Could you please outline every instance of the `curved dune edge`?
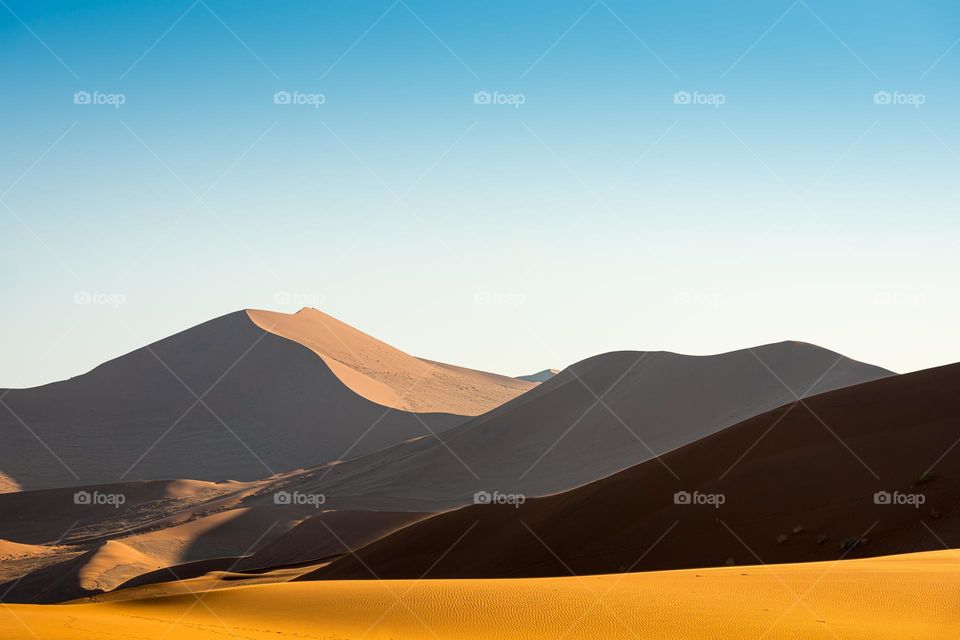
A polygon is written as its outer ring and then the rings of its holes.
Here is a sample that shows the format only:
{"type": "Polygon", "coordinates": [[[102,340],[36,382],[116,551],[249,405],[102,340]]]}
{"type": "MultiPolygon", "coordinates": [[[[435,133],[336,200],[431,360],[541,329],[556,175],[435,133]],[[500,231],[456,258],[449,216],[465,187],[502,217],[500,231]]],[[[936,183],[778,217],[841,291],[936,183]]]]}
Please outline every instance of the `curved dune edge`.
{"type": "Polygon", "coordinates": [[[503,580],[366,581],[268,584],[206,591],[201,608],[192,594],[110,603],[57,605],[0,605],[0,626],[8,639],[45,638],[99,639],[105,637],[249,638],[320,637],[383,639],[487,638],[529,640],[566,637],[627,638],[810,638],[875,639],[952,637],[960,624],[960,613],[955,606],[956,585],[960,575],[960,556],[951,550],[856,560],[562,578],[503,580]]]}
{"type": "Polygon", "coordinates": [[[0,471],[0,493],[14,493],[22,490],[21,486],[18,482],[8,475],[0,471]]]}
{"type": "Polygon", "coordinates": [[[484,413],[512,399],[537,385],[524,380],[427,361],[407,354],[315,309],[305,308],[294,314],[251,309],[245,310],[252,322],[263,330],[303,345],[320,357],[345,386],[366,399],[389,408],[418,413],[448,413],[473,416],[484,413]]]}
{"type": "Polygon", "coordinates": [[[6,560],[6,559],[26,557],[49,554],[53,547],[42,545],[17,543],[12,541],[0,538],[0,559],[6,560]]]}

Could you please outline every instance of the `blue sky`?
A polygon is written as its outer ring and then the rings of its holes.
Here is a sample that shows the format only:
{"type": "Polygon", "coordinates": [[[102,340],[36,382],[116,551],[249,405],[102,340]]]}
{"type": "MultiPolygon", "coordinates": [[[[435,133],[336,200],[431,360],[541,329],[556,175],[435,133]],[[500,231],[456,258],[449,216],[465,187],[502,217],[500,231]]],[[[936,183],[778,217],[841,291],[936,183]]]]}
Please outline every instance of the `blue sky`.
{"type": "Polygon", "coordinates": [[[692,2],[557,1],[551,2],[192,2],[40,2],[5,0],[0,5],[0,131],[0,295],[4,301],[0,386],[28,386],[76,375],[112,357],[215,316],[245,307],[287,310],[313,305],[416,355],[517,375],[616,349],[660,349],[706,354],[789,338],[809,341],[903,372],[959,360],[957,273],[960,68],[960,6],[953,2],[692,2]]]}

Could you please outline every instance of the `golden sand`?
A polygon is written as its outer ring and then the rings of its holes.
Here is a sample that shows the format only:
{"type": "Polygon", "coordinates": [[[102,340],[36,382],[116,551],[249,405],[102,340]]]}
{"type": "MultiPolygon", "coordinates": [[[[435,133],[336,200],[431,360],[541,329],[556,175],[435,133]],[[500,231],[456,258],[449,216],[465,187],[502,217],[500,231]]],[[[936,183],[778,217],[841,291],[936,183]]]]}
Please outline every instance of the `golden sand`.
{"type": "Polygon", "coordinates": [[[277,638],[452,639],[679,638],[954,638],[960,626],[960,554],[950,550],[862,560],[545,579],[316,582],[285,583],[240,587],[122,602],[57,605],[7,605],[0,607],[0,638],[86,639],[277,638]]]}
{"type": "Polygon", "coordinates": [[[248,309],[248,318],[262,329],[301,344],[320,356],[341,382],[356,393],[375,403],[401,410],[416,412],[443,412],[464,415],[478,415],[495,408],[537,385],[528,381],[416,358],[315,309],[305,308],[294,314],[248,309]]]}

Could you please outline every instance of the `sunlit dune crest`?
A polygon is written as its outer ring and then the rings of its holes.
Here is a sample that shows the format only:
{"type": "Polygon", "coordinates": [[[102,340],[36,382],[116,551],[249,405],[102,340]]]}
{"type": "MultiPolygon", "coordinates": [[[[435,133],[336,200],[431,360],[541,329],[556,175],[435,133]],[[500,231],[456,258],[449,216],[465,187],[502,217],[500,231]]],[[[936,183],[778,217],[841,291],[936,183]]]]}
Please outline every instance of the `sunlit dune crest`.
{"type": "Polygon", "coordinates": [[[397,409],[419,413],[440,412],[462,415],[478,415],[498,406],[535,386],[532,382],[417,358],[372,337],[316,309],[305,308],[294,314],[247,309],[250,319],[262,329],[302,344],[317,354],[347,387],[370,401],[397,409]]]}

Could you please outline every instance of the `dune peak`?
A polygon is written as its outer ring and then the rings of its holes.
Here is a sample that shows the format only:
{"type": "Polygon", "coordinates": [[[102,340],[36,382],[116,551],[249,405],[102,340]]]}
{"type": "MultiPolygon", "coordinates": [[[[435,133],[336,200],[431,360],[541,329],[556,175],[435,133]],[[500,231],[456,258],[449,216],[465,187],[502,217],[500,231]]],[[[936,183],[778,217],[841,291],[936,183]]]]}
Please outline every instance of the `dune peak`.
{"type": "Polygon", "coordinates": [[[533,387],[532,382],[418,358],[373,337],[315,308],[303,307],[294,314],[252,309],[245,310],[251,321],[264,330],[301,344],[318,355],[344,384],[356,393],[373,402],[390,408],[419,413],[433,412],[472,416],[484,413],[508,401],[533,387]]]}

